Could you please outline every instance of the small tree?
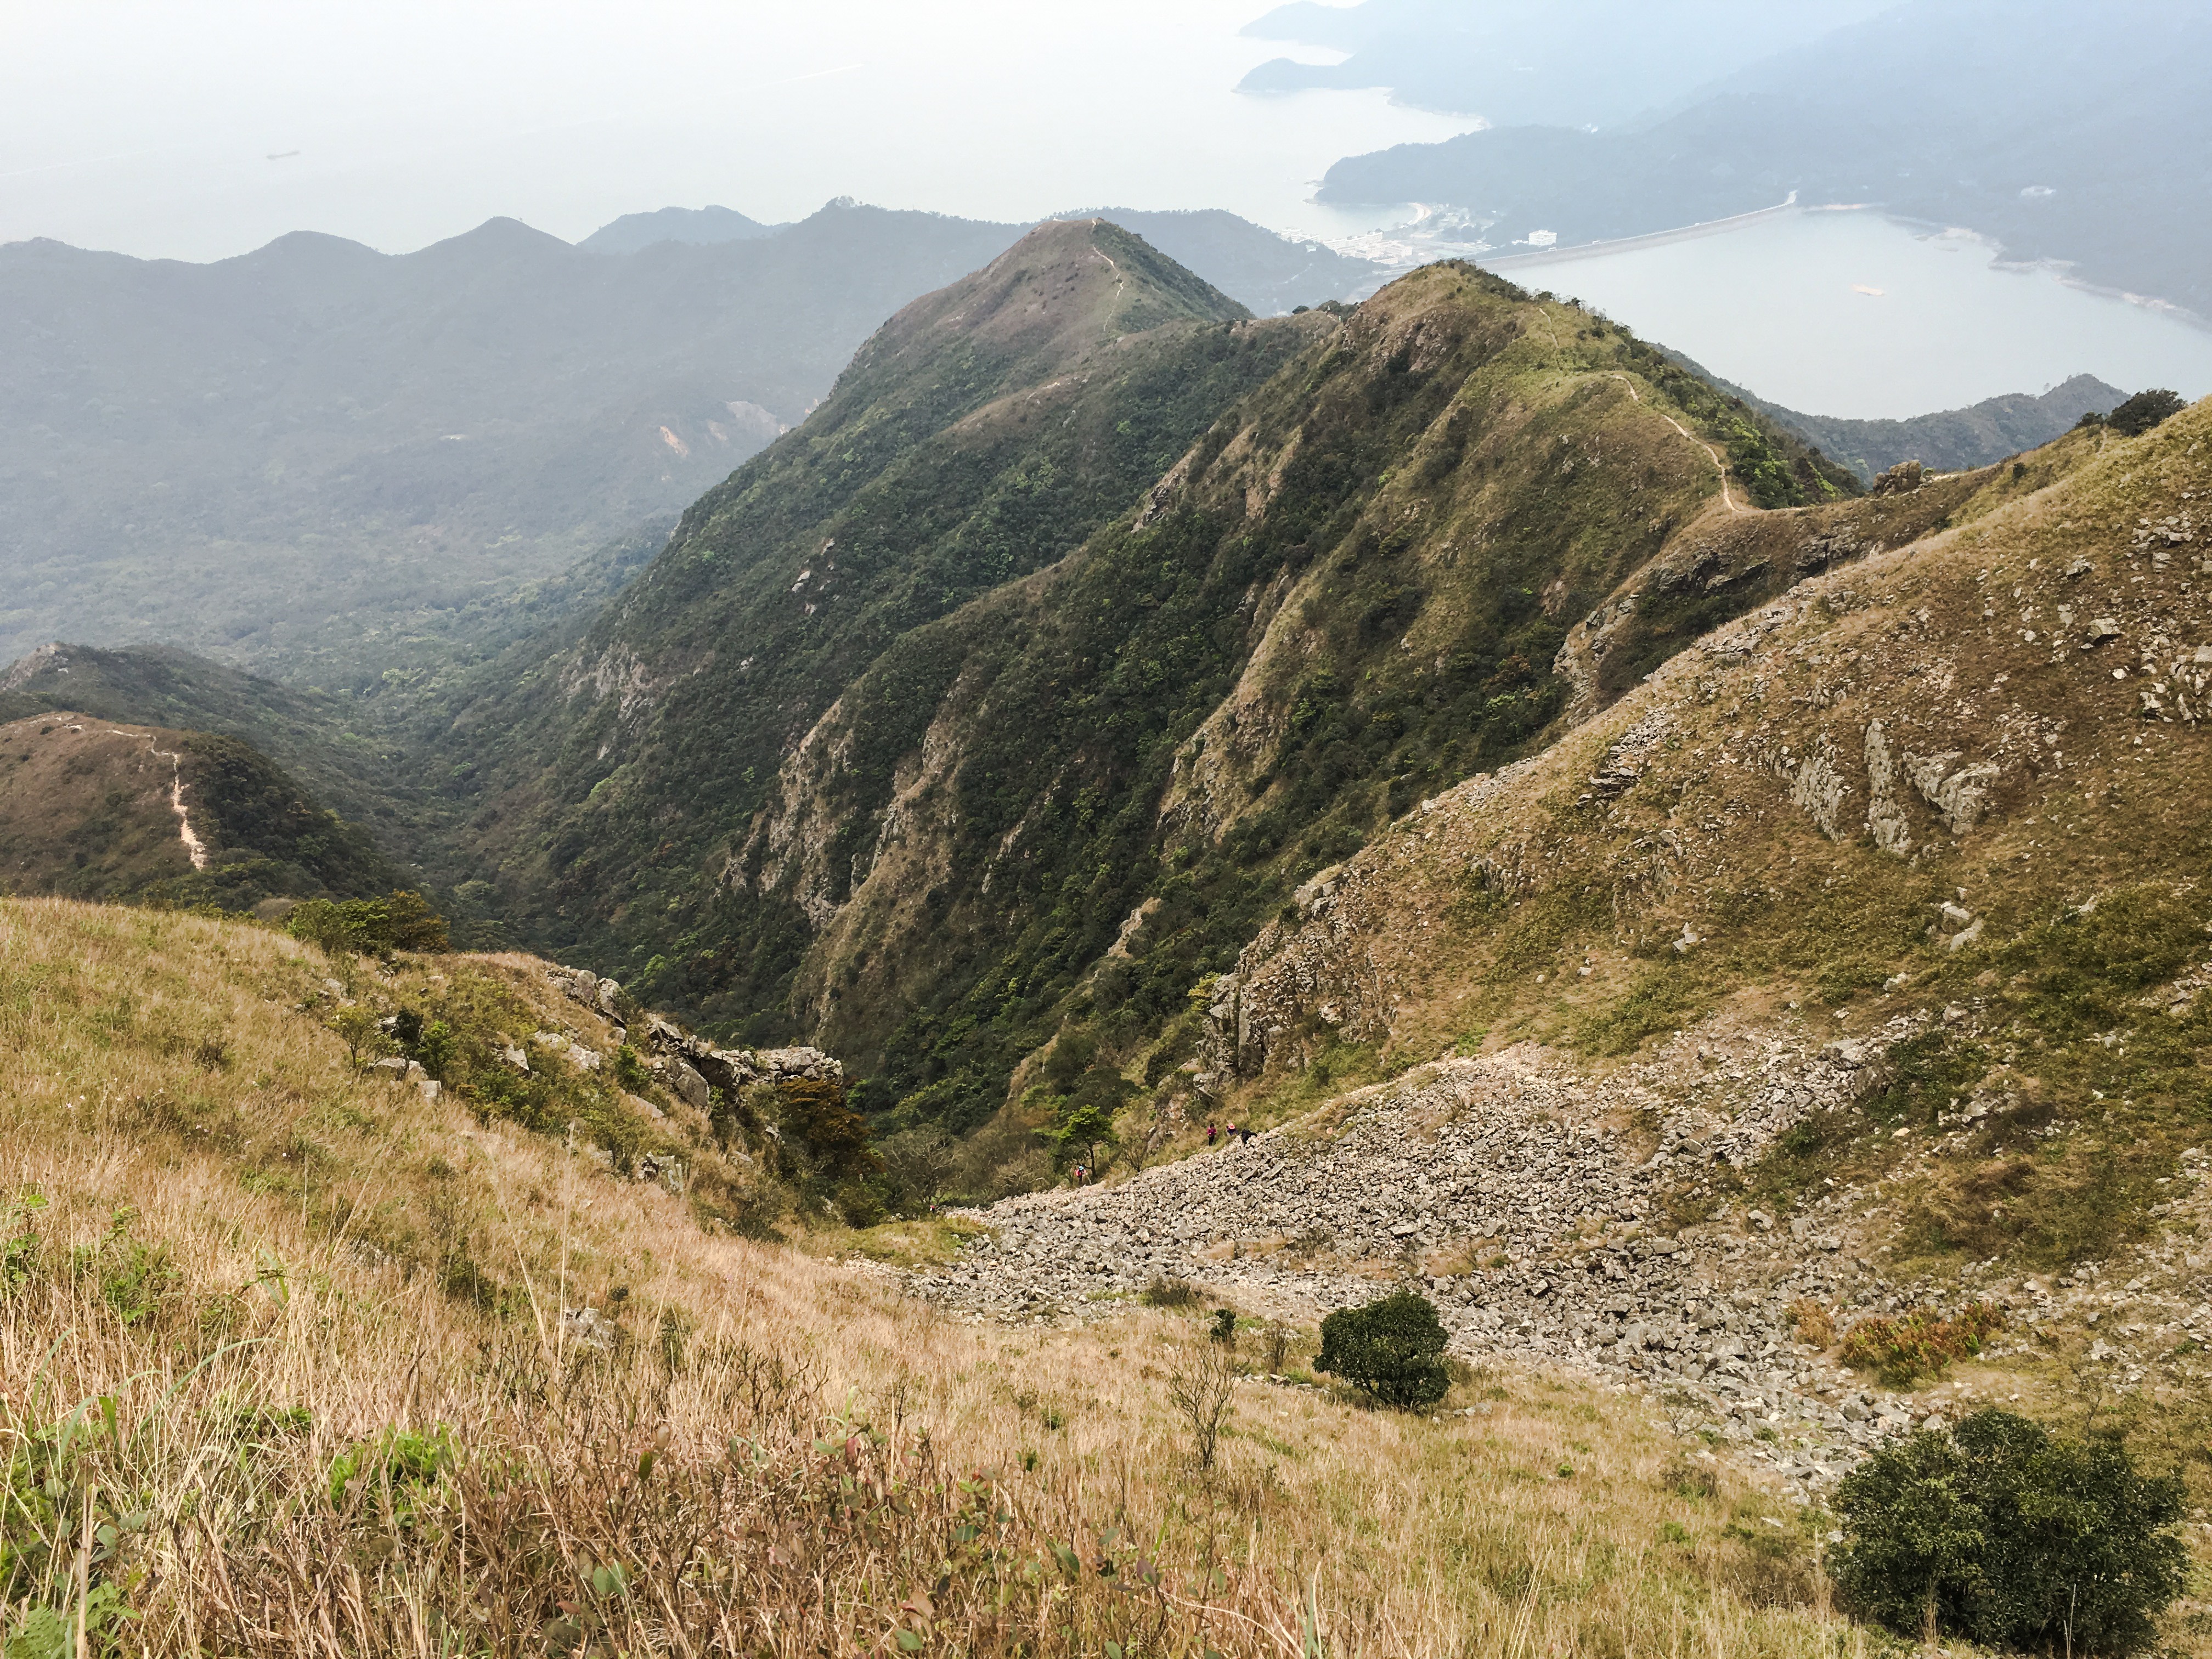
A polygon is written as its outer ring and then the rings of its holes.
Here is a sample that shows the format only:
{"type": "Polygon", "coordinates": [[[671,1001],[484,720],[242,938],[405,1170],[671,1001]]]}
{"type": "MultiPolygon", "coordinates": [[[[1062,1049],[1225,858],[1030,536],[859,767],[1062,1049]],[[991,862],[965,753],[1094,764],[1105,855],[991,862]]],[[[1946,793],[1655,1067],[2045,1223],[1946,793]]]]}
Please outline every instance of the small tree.
{"type": "Polygon", "coordinates": [[[368,1010],[356,1006],[339,1008],[328,1020],[329,1026],[346,1045],[350,1065],[357,1074],[362,1068],[363,1054],[373,1050],[382,1033],[375,1015],[368,1010]]]}
{"type": "Polygon", "coordinates": [[[1322,1351],[1315,1364],[1315,1370],[1339,1376],[1384,1405],[1401,1409],[1417,1409],[1439,1401],[1449,1388],[1449,1374],[1443,1358],[1447,1339],[1433,1303],[1408,1287],[1360,1308],[1332,1313],[1322,1322],[1322,1351]]]}
{"type": "Polygon", "coordinates": [[[2187,1585],[2187,1551],[2175,1530],[2183,1516],[2183,1491],[2178,1478],[2142,1476],[2117,1439],[2063,1440],[2017,1414],[1991,1408],[1968,1419],[1953,1433],[1926,1431],[1876,1453],[1840,1485],[1836,1500],[1848,1537],[1834,1560],[1837,1578],[1855,1606],[1900,1635],[1959,1635],[2000,1649],[2105,1654],[2138,1652],[2154,1640],[2155,1616],[2187,1585]]]}
{"type": "Polygon", "coordinates": [[[923,1126],[902,1130],[878,1142],[877,1149],[884,1166],[884,1185],[891,1207],[902,1215],[916,1216],[927,1213],[930,1206],[947,1191],[960,1164],[961,1147],[946,1132],[935,1126],[923,1126]]]}
{"type": "Polygon", "coordinates": [[[1844,1481],[1838,1500],[1849,1536],[1832,1568],[1856,1610],[1898,1634],[1928,1636],[1962,1628],[1973,1601],[1984,1589],[1980,1563],[1986,1548],[1986,1520],[1956,1446],[1944,1435],[1926,1433],[1877,1452],[1844,1481]]]}
{"type": "Polygon", "coordinates": [[[1218,1440],[1231,1409],[1237,1362],[1233,1345],[1209,1339],[1194,1344],[1186,1350],[1182,1361],[1170,1371],[1168,1382],[1168,1399],[1191,1430],[1194,1462],[1200,1472],[1211,1469],[1216,1459],[1218,1440]]]}
{"type": "Polygon", "coordinates": [[[1119,1146],[1111,1107],[1097,1103],[1078,1101],[1066,1110],[1054,1133],[1063,1165],[1082,1161],[1095,1171],[1100,1164],[1099,1148],[1111,1149],[1119,1146]]]}
{"type": "Polygon", "coordinates": [[[386,957],[397,948],[436,953],[449,950],[445,921],[434,912],[421,894],[402,889],[385,899],[308,900],[295,907],[286,917],[285,930],[293,937],[317,945],[331,954],[343,951],[386,957]]]}
{"type": "Polygon", "coordinates": [[[2106,424],[2125,437],[2135,437],[2148,432],[2186,407],[2185,400],[2169,389],[2150,389],[2136,393],[2123,403],[2106,417],[2106,424]]]}
{"type": "Polygon", "coordinates": [[[434,910],[424,895],[414,890],[399,890],[385,901],[387,948],[439,955],[451,951],[447,921],[434,910]]]}

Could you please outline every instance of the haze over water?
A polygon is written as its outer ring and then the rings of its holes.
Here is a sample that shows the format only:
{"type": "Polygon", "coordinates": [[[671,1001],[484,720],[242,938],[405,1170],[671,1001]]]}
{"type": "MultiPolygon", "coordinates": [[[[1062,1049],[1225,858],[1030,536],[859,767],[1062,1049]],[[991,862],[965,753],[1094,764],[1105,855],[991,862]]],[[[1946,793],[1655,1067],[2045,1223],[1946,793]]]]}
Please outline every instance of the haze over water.
{"type": "Polygon", "coordinates": [[[2085,371],[2128,390],[2163,385],[2192,398],[2212,392],[2212,331],[2150,307],[2073,287],[2047,269],[2006,268],[1994,262],[1992,246],[1972,235],[1911,228],[1868,210],[1779,215],[1734,230],[1604,253],[1510,260],[1502,268],[1516,283],[1578,298],[1771,401],[1808,412],[1847,418],[1905,417],[2016,392],[2036,392],[2085,371]]]}
{"type": "MultiPolygon", "coordinates": [[[[406,252],[505,214],[571,240],[627,211],[717,202],[769,222],[805,216],[833,196],[1012,222],[1093,206],[1228,209],[1262,224],[1375,250],[1410,209],[1322,209],[1309,198],[1339,156],[1469,131],[1476,119],[1407,109],[1380,90],[1250,97],[1231,89],[1256,63],[1287,53],[1320,62],[1336,55],[1241,36],[1263,0],[1063,0],[1049,8],[994,0],[933,9],[879,0],[824,0],[806,8],[669,0],[617,10],[572,0],[387,0],[374,9],[118,0],[107,6],[11,8],[9,52],[0,55],[0,242],[38,235],[147,256],[219,259],[305,228],[406,252]]],[[[2212,391],[2212,331],[2033,273],[1998,270],[1972,239],[1932,238],[1865,213],[1786,216],[1722,235],[1512,270],[1517,279],[1579,296],[1776,402],[1824,415],[1909,416],[2090,373],[2122,386],[2167,385],[2191,397],[2212,391]]]]}

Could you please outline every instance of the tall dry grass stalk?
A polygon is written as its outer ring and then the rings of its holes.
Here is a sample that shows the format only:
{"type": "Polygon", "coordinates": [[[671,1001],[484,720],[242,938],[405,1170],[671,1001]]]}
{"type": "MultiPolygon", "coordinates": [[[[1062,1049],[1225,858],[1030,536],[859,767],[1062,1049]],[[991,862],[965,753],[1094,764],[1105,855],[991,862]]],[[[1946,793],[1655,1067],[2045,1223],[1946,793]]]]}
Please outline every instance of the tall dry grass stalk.
{"type": "MultiPolygon", "coordinates": [[[[289,942],[246,927],[53,903],[0,902],[0,1596],[14,1638],[83,1650],[174,1655],[422,1654],[1347,1656],[1828,1656],[1861,1651],[1856,1634],[1822,1616],[1793,1517],[1752,1492],[1686,1478],[1682,1451],[1635,1401],[1536,1376],[1458,1395],[1482,1414],[1431,1421],[1361,1411],[1322,1394],[1238,1383],[1214,1470],[1195,1476],[1165,1379],[1193,1328],[1178,1313],[1144,1309],[1082,1330],[980,1328],[902,1295],[894,1279],[704,1231],[681,1199],[610,1175],[558,1145],[354,1076],[338,1039],[295,1005],[331,968],[289,942]]],[[[465,969],[458,962],[405,967],[394,981],[465,969]]]]}

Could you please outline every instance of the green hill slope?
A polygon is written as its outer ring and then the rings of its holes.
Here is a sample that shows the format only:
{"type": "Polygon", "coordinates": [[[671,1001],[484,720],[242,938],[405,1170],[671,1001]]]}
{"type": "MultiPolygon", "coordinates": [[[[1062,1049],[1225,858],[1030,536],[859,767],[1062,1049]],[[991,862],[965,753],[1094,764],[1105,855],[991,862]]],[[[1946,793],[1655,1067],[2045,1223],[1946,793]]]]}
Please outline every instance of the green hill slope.
{"type": "Polygon", "coordinates": [[[1778,1215],[1835,1211],[1839,1188],[1885,1194],[1883,1242],[1899,1270],[1952,1271],[1977,1256],[2057,1264],[2100,1257],[2156,1230],[2161,1191],[2211,1112],[2204,815],[2212,620],[2203,591],[2212,404],[2200,404],[2140,440],[2086,432],[2064,441],[2058,477],[1999,473],[1949,527],[1820,575],[1676,655],[1607,712],[1530,761],[1443,790],[1349,863],[1309,883],[1213,988],[1206,1064],[1247,1091],[1288,1088],[1316,1060],[1364,1047],[1383,1073],[1440,1054],[1537,1042],[1589,1077],[1650,1087],[1729,1142],[1735,1173],[1684,1164],[1674,1195],[1686,1215],[1745,1203],[1778,1215]],[[1865,1085],[1849,1115],[1808,1116],[1786,1092],[1710,1093],[1705,1072],[1744,1053],[1813,1052],[1838,1038],[1865,1085]]]}
{"type": "Polygon", "coordinates": [[[916,1115],[970,1126],[997,1108],[1014,1066],[1067,1019],[1096,1018],[1107,1088],[1182,1015],[1190,987],[1233,953],[1304,872],[1342,855],[1439,781],[1524,751],[1562,714],[1571,682],[1552,665],[1573,619],[1708,512],[1743,513],[1738,473],[1779,503],[1844,497],[1848,483],[1637,341],[1460,265],[1438,265],[1392,285],[1218,422],[1144,502],[1069,560],[902,641],[797,749],[731,874],[761,916],[783,905],[806,914],[814,939],[789,1005],[798,1029],[830,1035],[916,1115]]]}
{"type": "Polygon", "coordinates": [[[388,854],[404,857],[416,838],[422,801],[399,740],[389,735],[370,735],[356,706],[325,692],[289,686],[166,646],[103,650],[73,644],[40,647],[0,672],[0,720],[68,711],[114,723],[132,723],[232,737],[270,758],[343,814],[373,830],[388,854]]]}
{"type": "Polygon", "coordinates": [[[325,809],[266,757],[234,738],[124,724],[64,711],[0,724],[0,885],[10,893],[88,899],[150,899],[243,911],[268,898],[368,897],[405,884],[400,873],[362,830],[325,809]]]}
{"type": "Polygon", "coordinates": [[[486,780],[465,839],[499,860],[500,902],[527,939],[597,962],[665,1003],[757,1038],[817,1033],[929,1116],[969,1126],[997,1108],[1013,1066],[1054,1030],[1109,954],[1097,1002],[1122,1048],[1174,1025],[1191,984],[1226,961],[1303,872],[1346,852],[1437,781],[1528,747],[1569,708],[1576,682],[1553,663],[1577,618],[1704,518],[1849,499],[1853,481],[1741,405],[1615,329],[1454,265],[1419,273],[1365,304],[1260,325],[1226,319],[1219,299],[1109,226],[1060,226],[885,328],[811,422],[691,511],[667,552],[570,651],[457,721],[445,763],[486,780]]]}
{"type": "MultiPolygon", "coordinates": [[[[465,841],[497,861],[501,903],[527,936],[621,963],[632,978],[658,956],[685,960],[727,935],[717,900],[722,863],[772,789],[781,759],[856,676],[911,629],[1063,556],[1163,472],[1221,410],[1276,372],[1308,338],[1334,325],[1325,313],[1255,324],[1238,306],[1113,225],[1093,221],[1043,227],[980,273],[900,313],[857,356],[829,401],[799,429],[692,507],[664,553],[570,649],[459,712],[443,758],[466,797],[485,802],[465,841]]],[[[779,970],[772,964],[716,988],[684,975],[691,1006],[727,1018],[751,1013],[779,970]]]]}

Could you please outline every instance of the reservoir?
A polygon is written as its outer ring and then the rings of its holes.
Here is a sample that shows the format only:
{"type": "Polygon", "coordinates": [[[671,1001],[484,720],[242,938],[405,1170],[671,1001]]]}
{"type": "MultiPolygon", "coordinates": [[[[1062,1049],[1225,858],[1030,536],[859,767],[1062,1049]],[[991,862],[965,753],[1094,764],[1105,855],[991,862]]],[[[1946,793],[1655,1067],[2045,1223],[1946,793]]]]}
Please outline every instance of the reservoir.
{"type": "Polygon", "coordinates": [[[2126,390],[2167,386],[2192,400],[2212,392],[2212,331],[2172,311],[2072,285],[2051,268],[2004,265],[1993,245],[1967,233],[1910,226],[1869,210],[1785,210],[1719,228],[1554,254],[1475,257],[1522,286],[1575,298],[1767,399],[1807,413],[1851,418],[1904,418],[2011,392],[2036,392],[2084,372],[2126,390]]]}

